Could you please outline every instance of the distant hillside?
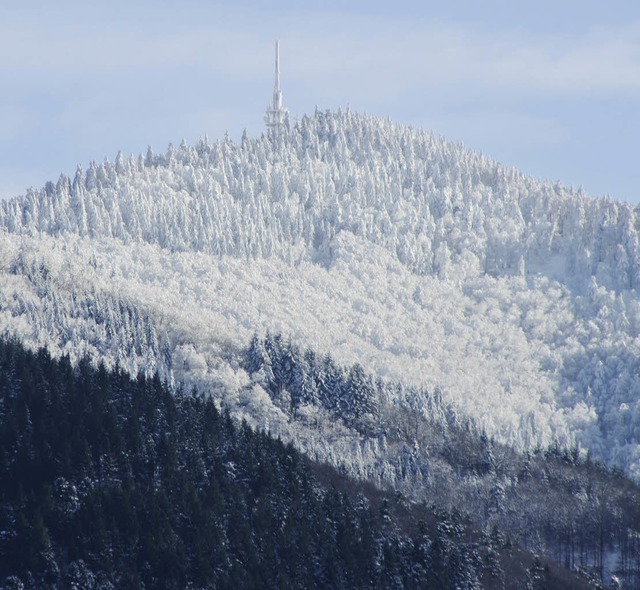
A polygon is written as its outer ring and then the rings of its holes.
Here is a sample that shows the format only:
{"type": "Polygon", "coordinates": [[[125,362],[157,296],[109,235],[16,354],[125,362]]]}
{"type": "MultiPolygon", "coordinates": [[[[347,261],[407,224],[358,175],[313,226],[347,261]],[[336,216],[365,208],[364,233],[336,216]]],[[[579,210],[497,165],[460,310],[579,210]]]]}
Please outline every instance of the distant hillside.
{"type": "MultiPolygon", "coordinates": [[[[86,354],[132,371],[159,372],[171,382],[200,384],[232,394],[231,405],[253,423],[263,424],[265,412],[238,360],[253,333],[278,332],[322,354],[331,351],[345,364],[358,362],[377,377],[439,392],[456,414],[502,442],[524,450],[549,445],[574,446],[640,477],[640,307],[635,289],[638,278],[637,212],[626,204],[589,198],[556,185],[540,182],[424,132],[352,113],[318,112],[297,122],[283,137],[219,141],[171,149],[164,154],[106,162],[0,205],[0,329],[32,346],[47,345],[55,355],[66,351],[74,360],[86,354]]],[[[270,425],[289,437],[286,423],[274,416],[270,425]]]]}

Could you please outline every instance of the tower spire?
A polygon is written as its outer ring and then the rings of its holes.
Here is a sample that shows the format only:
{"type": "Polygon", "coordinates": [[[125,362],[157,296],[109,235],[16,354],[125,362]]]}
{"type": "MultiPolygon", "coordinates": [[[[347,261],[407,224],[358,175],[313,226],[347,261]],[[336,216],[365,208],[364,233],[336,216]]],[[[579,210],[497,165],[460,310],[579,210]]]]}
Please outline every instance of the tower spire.
{"type": "Polygon", "coordinates": [[[276,40],[275,49],[275,88],[277,92],[280,92],[280,83],[279,60],[279,40],[276,40]]]}
{"type": "Polygon", "coordinates": [[[276,132],[282,127],[286,115],[286,111],[282,105],[282,93],[280,87],[279,49],[279,41],[276,39],[275,46],[275,81],[273,93],[273,100],[272,104],[268,106],[265,116],[265,122],[269,130],[276,132]]]}

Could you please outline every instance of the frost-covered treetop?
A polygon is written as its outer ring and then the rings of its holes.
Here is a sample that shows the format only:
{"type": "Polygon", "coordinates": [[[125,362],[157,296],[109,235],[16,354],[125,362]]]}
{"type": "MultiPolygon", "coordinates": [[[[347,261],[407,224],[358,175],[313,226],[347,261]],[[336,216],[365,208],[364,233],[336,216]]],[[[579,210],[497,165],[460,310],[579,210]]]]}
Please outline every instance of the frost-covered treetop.
{"type": "Polygon", "coordinates": [[[125,158],[120,152],[114,162],[91,163],[86,173],[79,168],[73,180],[65,176],[39,190],[0,204],[0,226],[12,232],[60,234],[66,233],[121,238],[124,242],[143,241],[176,251],[190,250],[254,259],[276,256],[294,265],[302,258],[328,264],[332,263],[332,239],[344,229],[389,251],[415,273],[454,279],[482,274],[523,273],[530,270],[565,278],[574,285],[586,286],[594,276],[597,283],[619,291],[636,288],[640,278],[637,213],[631,206],[607,199],[596,200],[557,184],[538,181],[471,151],[425,132],[349,111],[319,112],[296,121],[281,137],[246,138],[237,144],[227,137],[212,144],[204,140],[193,146],[169,147],[165,154],[125,158]]]}

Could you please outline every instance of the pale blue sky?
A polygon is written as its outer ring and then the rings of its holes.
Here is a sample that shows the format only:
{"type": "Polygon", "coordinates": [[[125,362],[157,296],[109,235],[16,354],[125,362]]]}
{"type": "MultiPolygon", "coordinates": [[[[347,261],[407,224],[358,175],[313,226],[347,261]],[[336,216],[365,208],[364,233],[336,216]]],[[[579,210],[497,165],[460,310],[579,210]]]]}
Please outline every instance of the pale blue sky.
{"type": "Polygon", "coordinates": [[[29,186],[37,187],[92,160],[113,159],[119,150],[137,155],[151,145],[160,152],[170,143],[193,142],[206,133],[212,141],[227,131],[237,139],[245,127],[251,136],[263,132],[263,112],[271,97],[273,72],[273,39],[280,38],[284,102],[293,115],[344,106],[432,130],[535,176],[582,187],[588,192],[640,203],[640,2],[567,1],[507,2],[495,0],[310,2],[133,0],[36,2],[0,0],[0,199],[22,193],[29,186]]]}

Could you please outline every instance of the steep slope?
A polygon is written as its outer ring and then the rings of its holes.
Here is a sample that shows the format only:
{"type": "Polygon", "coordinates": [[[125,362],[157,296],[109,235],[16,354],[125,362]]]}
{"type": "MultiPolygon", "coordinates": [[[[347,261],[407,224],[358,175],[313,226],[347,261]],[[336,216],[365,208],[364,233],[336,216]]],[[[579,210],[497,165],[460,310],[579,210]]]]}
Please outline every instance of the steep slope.
{"type": "Polygon", "coordinates": [[[630,206],[607,200],[594,200],[561,187],[537,181],[427,133],[351,113],[320,113],[301,119],[284,137],[185,145],[166,153],[90,166],[88,171],[2,204],[0,320],[4,332],[77,358],[87,353],[135,371],[158,371],[171,381],[220,386],[229,403],[260,426],[271,411],[270,427],[296,439],[288,424],[238,364],[254,330],[279,332],[322,355],[331,350],[343,363],[359,362],[376,376],[441,393],[446,405],[498,440],[522,448],[578,444],[596,456],[640,476],[638,336],[640,313],[635,287],[639,276],[637,213],[630,206]]]}

